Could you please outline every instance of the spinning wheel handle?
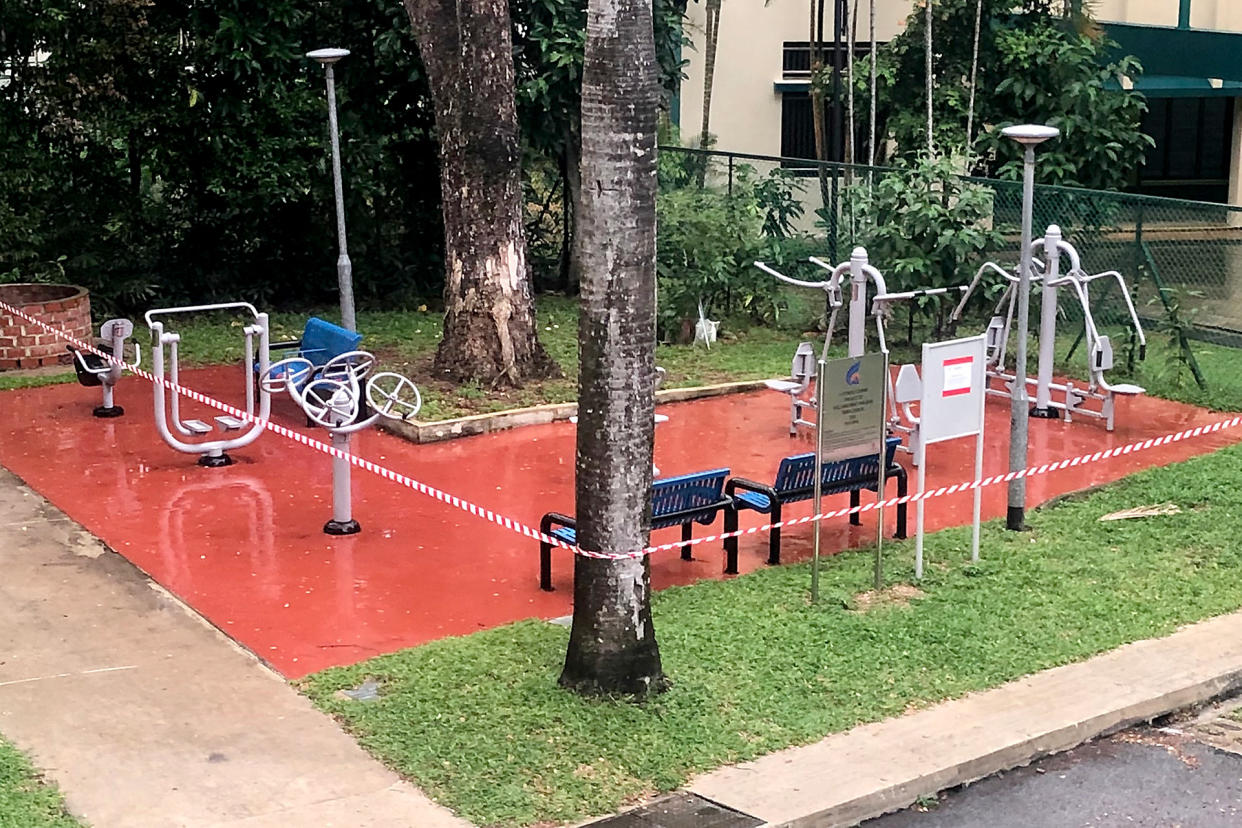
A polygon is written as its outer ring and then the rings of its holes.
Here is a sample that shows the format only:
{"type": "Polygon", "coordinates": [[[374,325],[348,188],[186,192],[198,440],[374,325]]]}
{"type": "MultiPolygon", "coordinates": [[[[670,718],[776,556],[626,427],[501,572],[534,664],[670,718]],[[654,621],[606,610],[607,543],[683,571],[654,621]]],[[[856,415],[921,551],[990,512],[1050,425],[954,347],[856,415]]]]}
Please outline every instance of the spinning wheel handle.
{"type": "Polygon", "coordinates": [[[331,428],[351,423],[357,418],[359,410],[359,399],[355,390],[345,383],[335,379],[320,377],[308,384],[301,394],[301,405],[308,417],[317,424],[331,428]]]}
{"type": "Polygon", "coordinates": [[[355,382],[360,382],[368,376],[373,368],[376,360],[375,356],[369,352],[358,350],[344,353],[337,356],[325,363],[319,373],[322,378],[337,379],[346,376],[352,377],[355,382]]]}
{"type": "Polygon", "coordinates": [[[402,375],[391,372],[383,372],[375,375],[367,384],[366,395],[370,408],[378,414],[391,419],[407,420],[416,414],[421,408],[421,395],[413,381],[402,375]],[[391,384],[391,389],[382,387],[391,384]]]}
{"type": "Polygon", "coordinates": [[[267,372],[260,377],[260,388],[269,393],[281,393],[287,391],[290,383],[296,386],[302,383],[314,370],[313,362],[301,357],[293,357],[276,362],[268,367],[267,372]]]}

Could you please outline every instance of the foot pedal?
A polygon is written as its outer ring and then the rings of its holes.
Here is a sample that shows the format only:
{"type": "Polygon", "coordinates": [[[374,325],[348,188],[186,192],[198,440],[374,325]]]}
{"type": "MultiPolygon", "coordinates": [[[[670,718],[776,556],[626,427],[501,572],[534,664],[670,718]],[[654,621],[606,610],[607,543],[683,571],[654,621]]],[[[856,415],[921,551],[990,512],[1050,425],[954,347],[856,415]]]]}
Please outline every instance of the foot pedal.
{"type": "Polygon", "coordinates": [[[214,418],[217,425],[221,431],[227,432],[241,430],[245,425],[244,421],[235,417],[227,415],[222,415],[214,418]]]}
{"type": "Polygon", "coordinates": [[[212,428],[204,422],[196,419],[182,421],[182,426],[191,433],[197,435],[205,435],[211,433],[212,428]]]}

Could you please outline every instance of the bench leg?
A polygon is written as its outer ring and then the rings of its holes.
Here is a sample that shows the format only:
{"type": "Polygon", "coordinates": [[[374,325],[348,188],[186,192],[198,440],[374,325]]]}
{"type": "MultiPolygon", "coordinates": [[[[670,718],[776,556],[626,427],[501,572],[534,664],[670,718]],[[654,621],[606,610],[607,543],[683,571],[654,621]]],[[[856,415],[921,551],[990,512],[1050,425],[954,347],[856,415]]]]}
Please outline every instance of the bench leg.
{"type": "MultiPolygon", "coordinates": [[[[726,555],[725,574],[738,574],[738,537],[727,537],[724,541],[724,548],[726,555]]],[[[726,508],[724,515],[724,533],[737,532],[739,520],[738,510],[734,508],[726,508]]]]}
{"type": "MultiPolygon", "coordinates": [[[[907,502],[902,502],[897,505],[897,524],[894,539],[907,539],[907,502]]],[[[894,475],[897,479],[897,489],[899,497],[905,497],[908,493],[908,478],[904,468],[899,467],[894,470],[894,475]]]]}
{"type": "MultiPolygon", "coordinates": [[[[768,565],[778,565],[780,562],[780,537],[781,531],[779,527],[770,530],[770,545],[768,565]]],[[[782,509],[780,503],[773,504],[770,518],[772,523],[779,523],[782,519],[782,509]]]]}
{"type": "Polygon", "coordinates": [[[684,545],[681,548],[681,558],[684,562],[692,560],[692,549],[688,542],[692,539],[693,521],[685,522],[681,527],[681,539],[684,545]]]}
{"type": "Polygon", "coordinates": [[[551,544],[541,541],[540,544],[540,589],[546,591],[553,591],[551,569],[551,544]]]}
{"type": "MultiPolygon", "coordinates": [[[[855,509],[859,507],[860,503],[860,489],[854,489],[850,491],[850,508],[855,509]]],[[[856,511],[850,513],[849,518],[849,524],[856,526],[861,526],[861,514],[856,511]]]]}

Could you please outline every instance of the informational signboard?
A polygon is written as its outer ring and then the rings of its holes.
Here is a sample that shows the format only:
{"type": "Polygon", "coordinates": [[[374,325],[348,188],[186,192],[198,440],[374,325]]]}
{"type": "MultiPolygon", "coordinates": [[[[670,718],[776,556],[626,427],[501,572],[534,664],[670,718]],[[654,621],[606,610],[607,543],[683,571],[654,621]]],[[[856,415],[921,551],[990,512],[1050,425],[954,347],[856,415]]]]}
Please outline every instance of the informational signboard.
{"type": "MultiPolygon", "coordinates": [[[[976,440],[974,478],[977,483],[982,476],[986,387],[986,335],[922,345],[922,394],[920,402],[916,462],[918,469],[917,490],[919,494],[925,493],[926,451],[929,444],[970,436],[976,440]]],[[[920,498],[916,505],[916,578],[923,576],[924,512],[925,501],[920,498]]],[[[978,561],[981,512],[981,489],[976,487],[973,492],[972,560],[978,561]]]]}
{"type": "Polygon", "coordinates": [[[920,438],[925,444],[980,434],[983,428],[984,397],[986,389],[985,336],[972,337],[923,345],[922,370],[923,394],[920,407],[920,438]]]}
{"type": "Polygon", "coordinates": [[[824,380],[817,389],[819,400],[817,419],[822,425],[822,448],[821,461],[825,463],[877,453],[881,450],[882,428],[885,418],[885,392],[887,380],[887,358],[882,352],[860,356],[829,360],[824,363],[824,380]]]}

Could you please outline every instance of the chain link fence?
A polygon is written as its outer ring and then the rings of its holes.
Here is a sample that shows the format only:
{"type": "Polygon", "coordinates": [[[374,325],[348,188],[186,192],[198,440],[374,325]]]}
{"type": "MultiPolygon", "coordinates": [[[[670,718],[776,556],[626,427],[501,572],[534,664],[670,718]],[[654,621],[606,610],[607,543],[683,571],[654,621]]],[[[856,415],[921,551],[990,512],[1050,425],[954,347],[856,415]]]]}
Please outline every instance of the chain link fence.
{"type": "MultiPolygon", "coordinates": [[[[1145,326],[1156,328],[1171,323],[1200,339],[1242,347],[1242,207],[1122,193],[1036,185],[1033,230],[1038,238],[1049,224],[1059,224],[1066,239],[1076,247],[1088,272],[1119,271],[1129,284],[1145,326]]],[[[678,165],[680,175],[661,175],[662,192],[703,184],[724,193],[753,192],[767,181],[782,181],[791,198],[764,201],[762,207],[770,213],[776,204],[783,230],[769,247],[785,251],[789,265],[811,253],[838,263],[848,258],[863,221],[867,190],[881,180],[904,173],[900,170],[664,146],[665,163],[678,165]]],[[[1022,183],[978,178],[963,179],[990,192],[991,216],[984,220],[996,241],[981,257],[1014,268],[1018,257],[1022,183]]],[[[1120,296],[1103,293],[1093,297],[1093,311],[1105,321],[1126,312],[1120,296]]],[[[872,261],[883,272],[891,263],[872,261]]]]}

